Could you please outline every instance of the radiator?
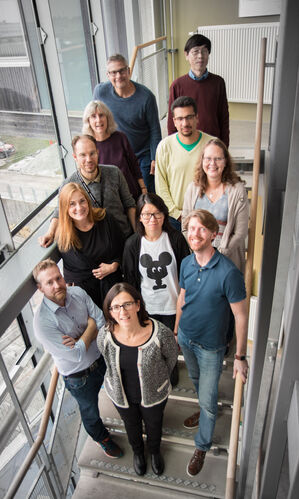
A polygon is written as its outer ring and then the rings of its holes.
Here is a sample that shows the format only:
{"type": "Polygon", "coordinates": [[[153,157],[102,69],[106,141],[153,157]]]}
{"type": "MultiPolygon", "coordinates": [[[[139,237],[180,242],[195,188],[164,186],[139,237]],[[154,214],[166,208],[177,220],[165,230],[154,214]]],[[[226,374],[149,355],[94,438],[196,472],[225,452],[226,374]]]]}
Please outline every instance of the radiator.
{"type": "MultiPolygon", "coordinates": [[[[209,71],[218,74],[224,78],[226,84],[228,100],[232,102],[256,103],[258,94],[258,81],[261,38],[267,38],[266,62],[274,63],[275,55],[276,39],[278,35],[279,27],[279,23],[253,23],[251,24],[241,24],[217,26],[205,26],[197,28],[197,32],[206,36],[212,41],[212,48],[208,67],[209,71]]],[[[272,92],[274,73],[274,68],[265,68],[264,101],[265,104],[270,104],[272,100],[272,92]]]]}
{"type": "Polygon", "coordinates": [[[258,298],[255,296],[251,296],[250,301],[250,307],[248,325],[248,340],[254,341],[254,338],[256,321],[257,309],[258,298]]]}

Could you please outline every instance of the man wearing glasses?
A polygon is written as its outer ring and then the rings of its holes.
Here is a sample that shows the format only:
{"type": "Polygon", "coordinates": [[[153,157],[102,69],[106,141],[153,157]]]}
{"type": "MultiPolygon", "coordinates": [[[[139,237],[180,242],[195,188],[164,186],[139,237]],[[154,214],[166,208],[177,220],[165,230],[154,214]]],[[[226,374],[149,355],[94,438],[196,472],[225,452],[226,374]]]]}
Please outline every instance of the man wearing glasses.
{"type": "Polygon", "coordinates": [[[154,94],[144,85],[134,82],[130,78],[130,69],[126,60],[122,55],[118,54],[109,57],[107,63],[107,74],[109,81],[97,85],[94,90],[93,99],[103,101],[109,108],[112,112],[119,129],[126,134],[131,145],[137,157],[148,192],[154,192],[155,155],[157,146],[161,139],[161,132],[157,104],[154,94]]]}
{"type": "Polygon", "coordinates": [[[208,71],[207,66],[211,49],[211,41],[206,37],[200,34],[196,34],[187,40],[184,50],[185,56],[190,65],[190,69],[188,73],[176,79],[171,85],[169,95],[168,132],[169,135],[175,132],[175,127],[172,119],[171,110],[171,106],[173,102],[177,97],[186,95],[191,97],[195,100],[198,110],[198,128],[203,131],[220,139],[229,147],[229,117],[228,106],[225,83],[223,78],[208,71]]]}
{"type": "Polygon", "coordinates": [[[170,217],[170,221],[175,229],[181,230],[181,217],[185,193],[188,185],[193,180],[195,167],[198,162],[204,147],[211,138],[213,137],[197,129],[197,107],[195,101],[191,97],[181,96],[176,99],[172,104],[171,109],[173,120],[177,133],[164,138],[160,143],[157,149],[156,158],[156,171],[155,180],[156,192],[164,201],[168,208],[170,217]]]}

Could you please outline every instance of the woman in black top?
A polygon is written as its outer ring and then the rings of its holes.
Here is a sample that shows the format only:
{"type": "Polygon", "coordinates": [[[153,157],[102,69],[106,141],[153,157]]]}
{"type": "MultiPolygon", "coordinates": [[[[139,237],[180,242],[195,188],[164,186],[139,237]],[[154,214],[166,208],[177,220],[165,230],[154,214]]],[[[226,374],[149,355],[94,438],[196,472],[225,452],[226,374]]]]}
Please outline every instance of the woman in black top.
{"type": "Polygon", "coordinates": [[[59,218],[56,236],[58,246],[63,262],[65,279],[67,283],[77,285],[83,288],[100,308],[109,289],[116,283],[122,281],[120,266],[123,251],[124,239],[120,228],[114,217],[106,213],[105,209],[92,207],[89,197],[86,192],[78,183],[68,183],[61,189],[59,199],[59,218]]]}

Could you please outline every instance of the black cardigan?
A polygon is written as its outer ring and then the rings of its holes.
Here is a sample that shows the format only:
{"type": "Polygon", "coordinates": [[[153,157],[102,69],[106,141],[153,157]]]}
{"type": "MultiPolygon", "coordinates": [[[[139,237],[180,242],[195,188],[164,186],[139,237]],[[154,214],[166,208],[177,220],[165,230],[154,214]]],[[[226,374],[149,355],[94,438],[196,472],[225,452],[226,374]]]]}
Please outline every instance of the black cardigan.
{"type": "MultiPolygon", "coordinates": [[[[122,268],[124,277],[124,281],[129,283],[135,287],[135,289],[140,291],[141,285],[141,276],[139,270],[139,259],[141,244],[141,236],[137,233],[135,233],[126,240],[124,251],[122,268]]],[[[168,233],[169,239],[176,258],[177,268],[179,277],[181,261],[190,254],[190,250],[185,238],[180,232],[175,229],[171,228],[168,233]]]]}

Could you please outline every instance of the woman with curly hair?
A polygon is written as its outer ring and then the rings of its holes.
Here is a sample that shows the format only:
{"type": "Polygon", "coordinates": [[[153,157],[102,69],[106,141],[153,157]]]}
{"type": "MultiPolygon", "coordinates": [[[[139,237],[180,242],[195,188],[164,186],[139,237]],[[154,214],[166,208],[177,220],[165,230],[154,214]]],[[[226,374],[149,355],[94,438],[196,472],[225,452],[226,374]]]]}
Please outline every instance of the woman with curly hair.
{"type": "Polygon", "coordinates": [[[97,148],[99,156],[99,163],[106,165],[114,165],[120,168],[128,184],[129,189],[136,202],[141,193],[146,193],[147,191],[137,159],[127,138],[124,133],[116,130],[117,126],[114,120],[113,115],[109,108],[101,101],[91,101],[85,108],[83,116],[83,125],[82,132],[93,136],[97,142],[97,148]]]}
{"type": "Polygon", "coordinates": [[[110,288],[116,283],[122,281],[122,275],[120,269],[124,243],[121,229],[113,216],[108,214],[105,209],[92,207],[90,199],[87,193],[79,184],[72,182],[62,186],[59,197],[59,218],[55,237],[63,262],[64,276],[67,283],[82,287],[99,307],[102,308],[103,301],[110,288]]]}
{"type": "Polygon", "coordinates": [[[186,229],[183,221],[191,210],[198,209],[205,209],[212,213],[215,217],[219,225],[219,231],[213,245],[223,254],[230,258],[241,271],[244,272],[245,266],[245,241],[248,231],[248,220],[249,214],[247,194],[244,183],[235,171],[232,159],[225,144],[220,139],[211,139],[204,148],[199,162],[194,173],[194,181],[189,184],[185,194],[182,215],[182,221],[183,233],[186,229]]]}

